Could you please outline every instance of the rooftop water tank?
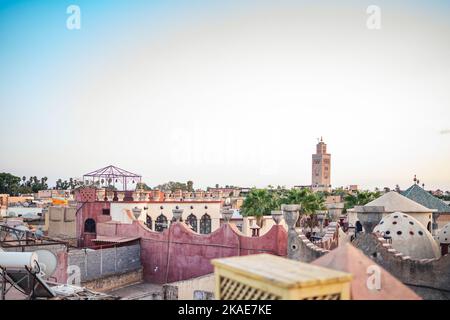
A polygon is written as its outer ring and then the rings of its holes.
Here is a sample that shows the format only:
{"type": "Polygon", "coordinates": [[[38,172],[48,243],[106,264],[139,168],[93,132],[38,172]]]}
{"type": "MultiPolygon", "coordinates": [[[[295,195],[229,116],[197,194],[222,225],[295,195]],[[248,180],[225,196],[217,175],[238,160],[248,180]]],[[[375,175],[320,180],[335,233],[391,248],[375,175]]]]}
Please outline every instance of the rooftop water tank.
{"type": "Polygon", "coordinates": [[[34,252],[8,252],[0,251],[0,266],[3,268],[9,269],[22,270],[26,267],[32,270],[36,270],[39,269],[38,262],[38,255],[34,252]]]}

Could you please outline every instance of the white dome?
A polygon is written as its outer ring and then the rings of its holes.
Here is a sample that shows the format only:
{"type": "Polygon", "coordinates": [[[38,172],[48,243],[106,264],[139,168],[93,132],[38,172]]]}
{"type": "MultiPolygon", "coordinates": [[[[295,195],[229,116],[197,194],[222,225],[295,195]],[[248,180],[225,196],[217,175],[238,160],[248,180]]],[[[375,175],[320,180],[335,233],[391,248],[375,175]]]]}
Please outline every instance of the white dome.
{"type": "Polygon", "coordinates": [[[439,243],[444,244],[450,244],[450,223],[448,223],[441,229],[440,230],[437,236],[437,239],[439,243]]]}
{"type": "Polygon", "coordinates": [[[436,242],[426,228],[416,219],[411,216],[401,212],[394,212],[384,217],[374,229],[374,231],[392,238],[392,247],[398,251],[414,259],[421,259],[440,258],[440,251],[436,242]]]}

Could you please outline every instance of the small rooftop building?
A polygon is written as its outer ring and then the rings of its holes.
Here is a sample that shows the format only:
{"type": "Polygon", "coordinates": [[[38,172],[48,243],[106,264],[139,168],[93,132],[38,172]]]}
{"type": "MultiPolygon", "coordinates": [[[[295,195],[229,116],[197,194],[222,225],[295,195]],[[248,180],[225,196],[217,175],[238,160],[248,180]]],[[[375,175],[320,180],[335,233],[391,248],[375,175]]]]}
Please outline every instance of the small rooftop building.
{"type": "Polygon", "coordinates": [[[441,254],[444,255],[448,254],[448,249],[450,245],[450,223],[449,223],[444,226],[444,227],[440,229],[436,237],[436,239],[438,242],[441,248],[441,254]]]}
{"type": "MultiPolygon", "coordinates": [[[[402,195],[428,208],[437,210],[433,215],[440,218],[433,221],[442,225],[448,223],[450,220],[450,206],[440,199],[434,196],[425,190],[417,184],[413,184],[410,188],[402,192],[402,195]]],[[[437,225],[433,227],[436,229],[439,227],[437,225]]]]}
{"type": "Polygon", "coordinates": [[[352,274],[352,278],[350,291],[352,300],[417,300],[421,299],[420,297],[391,274],[365,255],[362,251],[348,243],[335,249],[311,263],[315,265],[349,273],[352,274]],[[373,289],[367,285],[368,278],[373,274],[374,278],[378,275],[381,277],[378,289],[375,281],[373,289]],[[379,274],[371,273],[367,272],[374,269],[373,273],[379,271],[379,274]]]}
{"type": "Polygon", "coordinates": [[[402,195],[395,191],[391,191],[370,202],[366,206],[371,206],[384,207],[384,212],[383,216],[396,212],[401,212],[409,215],[413,217],[423,225],[427,230],[431,232],[432,220],[432,213],[436,211],[435,209],[431,209],[424,206],[402,195]]]}
{"type": "Polygon", "coordinates": [[[374,228],[374,232],[379,233],[384,236],[392,239],[392,247],[396,250],[414,259],[425,259],[438,258],[441,256],[439,248],[436,242],[429,231],[416,219],[410,215],[400,212],[395,212],[382,218],[378,225],[374,228]]]}
{"type": "Polygon", "coordinates": [[[449,223],[442,228],[441,228],[438,234],[436,239],[437,239],[439,243],[444,244],[450,244],[450,223],[449,223]]]}

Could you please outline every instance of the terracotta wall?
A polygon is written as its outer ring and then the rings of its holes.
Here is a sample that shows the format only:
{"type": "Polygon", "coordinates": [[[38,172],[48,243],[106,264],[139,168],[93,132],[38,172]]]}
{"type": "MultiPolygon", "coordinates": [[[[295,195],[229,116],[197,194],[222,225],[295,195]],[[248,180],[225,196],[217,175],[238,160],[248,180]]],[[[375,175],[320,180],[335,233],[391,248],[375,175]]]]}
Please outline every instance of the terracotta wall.
{"type": "Polygon", "coordinates": [[[110,215],[103,215],[103,209],[110,209],[110,202],[89,202],[83,203],[79,202],[77,205],[76,222],[76,231],[77,239],[79,240],[78,245],[80,247],[89,247],[95,244],[91,240],[96,238],[96,233],[87,233],[84,231],[85,221],[88,219],[93,219],[97,224],[111,220],[110,215]]]}
{"type": "Polygon", "coordinates": [[[287,233],[283,226],[275,226],[261,237],[248,237],[239,232],[234,225],[226,224],[210,234],[202,235],[193,232],[183,223],[172,223],[170,228],[161,233],[149,230],[142,222],[136,221],[132,224],[122,224],[111,221],[106,223],[97,223],[97,235],[108,236],[141,237],[141,259],[144,269],[144,279],[149,282],[156,283],[166,283],[189,279],[212,273],[213,268],[209,260],[217,258],[262,253],[269,253],[281,256],[287,256],[287,233]]]}

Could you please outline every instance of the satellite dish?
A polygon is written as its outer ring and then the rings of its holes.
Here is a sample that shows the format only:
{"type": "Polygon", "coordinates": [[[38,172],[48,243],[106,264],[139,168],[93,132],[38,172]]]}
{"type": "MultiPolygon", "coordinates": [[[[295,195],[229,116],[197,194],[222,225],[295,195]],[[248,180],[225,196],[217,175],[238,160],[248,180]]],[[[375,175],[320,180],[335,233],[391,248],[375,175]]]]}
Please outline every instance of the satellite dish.
{"type": "Polygon", "coordinates": [[[35,252],[38,256],[39,265],[41,269],[41,276],[45,279],[46,279],[52,275],[55,271],[57,266],[57,259],[55,255],[50,251],[46,250],[36,250],[35,252]]]}

